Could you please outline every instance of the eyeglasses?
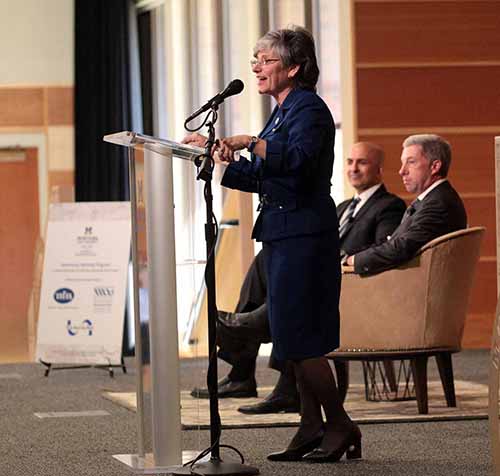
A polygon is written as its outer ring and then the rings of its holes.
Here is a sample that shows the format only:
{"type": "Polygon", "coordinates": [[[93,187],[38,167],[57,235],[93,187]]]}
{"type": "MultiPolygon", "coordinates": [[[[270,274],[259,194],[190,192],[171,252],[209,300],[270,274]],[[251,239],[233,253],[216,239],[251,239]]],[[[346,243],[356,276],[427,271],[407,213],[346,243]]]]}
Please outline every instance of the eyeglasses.
{"type": "Polygon", "coordinates": [[[258,66],[263,67],[274,63],[280,61],[280,59],[276,58],[270,58],[266,59],[262,59],[260,60],[254,59],[250,60],[250,64],[251,68],[254,68],[258,66]]]}

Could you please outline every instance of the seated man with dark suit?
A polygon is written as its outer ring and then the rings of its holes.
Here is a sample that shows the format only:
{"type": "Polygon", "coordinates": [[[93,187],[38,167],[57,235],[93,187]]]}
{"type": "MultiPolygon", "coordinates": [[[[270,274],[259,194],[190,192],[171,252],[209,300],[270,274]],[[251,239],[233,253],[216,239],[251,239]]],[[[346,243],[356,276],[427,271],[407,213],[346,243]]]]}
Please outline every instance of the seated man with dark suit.
{"type": "MultiPolygon", "coordinates": [[[[337,207],[341,252],[345,257],[372,244],[384,242],[399,224],[406,207],[403,200],[388,192],[382,182],[383,150],[376,144],[361,142],[353,146],[346,163],[346,172],[348,180],[356,191],[355,198],[343,202],[337,207]]],[[[220,310],[217,342],[219,346],[219,357],[231,364],[232,368],[228,376],[219,382],[219,397],[256,397],[255,364],[261,342],[270,342],[266,303],[266,279],[261,251],[254,260],[244,280],[235,313],[226,313],[220,310]]],[[[293,372],[289,371],[284,363],[278,361],[271,356],[270,366],[281,372],[277,385],[271,394],[258,404],[239,407],[242,413],[259,413],[292,412],[298,411],[299,403],[293,372]]],[[[196,397],[208,398],[208,389],[194,389],[192,395],[196,397]]]]}
{"type": "Polygon", "coordinates": [[[407,191],[418,196],[406,211],[400,224],[388,240],[347,257],[346,264],[354,266],[354,271],[359,274],[374,274],[395,267],[410,260],[424,244],[439,236],[467,227],[466,213],[462,200],[446,178],[451,162],[451,148],[448,142],[434,134],[422,134],[408,137],[404,142],[399,173],[407,191]]]}

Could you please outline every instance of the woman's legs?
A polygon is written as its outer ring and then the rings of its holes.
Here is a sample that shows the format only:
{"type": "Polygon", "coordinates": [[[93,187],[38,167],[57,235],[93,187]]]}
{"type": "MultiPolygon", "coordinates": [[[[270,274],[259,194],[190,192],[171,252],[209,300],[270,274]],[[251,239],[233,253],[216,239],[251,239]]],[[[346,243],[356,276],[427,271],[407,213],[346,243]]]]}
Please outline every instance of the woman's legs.
{"type": "Polygon", "coordinates": [[[345,411],[339,394],[333,373],[326,357],[317,357],[296,362],[296,373],[298,381],[304,381],[303,385],[311,392],[324,410],[326,418],[325,430],[321,445],[303,458],[312,461],[335,461],[341,458],[346,451],[348,458],[361,458],[361,434],[357,425],[353,422],[345,411]]]}
{"type": "MultiPolygon", "coordinates": [[[[320,403],[304,379],[300,378],[296,379],[298,391],[300,396],[300,411],[301,417],[299,429],[292,439],[289,445],[289,448],[294,448],[302,445],[305,443],[310,441],[318,436],[323,434],[323,421],[320,403]]],[[[293,365],[295,371],[297,371],[297,364],[289,362],[293,365]]]]}
{"type": "Polygon", "coordinates": [[[338,391],[333,373],[326,357],[317,357],[294,362],[294,369],[296,376],[301,405],[301,419],[299,428],[285,451],[268,455],[270,460],[285,461],[297,461],[303,458],[309,461],[338,461],[346,452],[348,458],[361,458],[361,434],[357,425],[353,422],[345,411],[338,391]],[[321,408],[323,408],[326,418],[326,424],[323,423],[321,408]]]}
{"type": "MultiPolygon", "coordinates": [[[[297,378],[297,385],[300,398],[300,409],[301,419],[299,428],[286,449],[280,452],[268,455],[268,459],[276,461],[300,461],[303,455],[311,451],[319,445],[323,436],[323,422],[320,403],[310,388],[306,384],[306,380],[297,378]]],[[[295,373],[297,370],[297,363],[287,362],[287,365],[293,366],[295,373]]]]}

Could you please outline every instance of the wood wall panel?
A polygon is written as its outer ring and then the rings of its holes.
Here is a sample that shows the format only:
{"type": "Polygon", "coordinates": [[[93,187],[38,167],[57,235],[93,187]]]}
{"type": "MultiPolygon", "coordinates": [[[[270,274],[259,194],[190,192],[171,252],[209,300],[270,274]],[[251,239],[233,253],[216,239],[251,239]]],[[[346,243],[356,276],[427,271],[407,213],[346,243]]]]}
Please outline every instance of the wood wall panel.
{"type": "Polygon", "coordinates": [[[496,216],[495,197],[493,193],[490,197],[475,197],[464,196],[463,198],[464,204],[466,208],[468,221],[468,226],[485,226],[486,230],[481,247],[481,256],[491,257],[496,256],[496,216]]]}
{"type": "Polygon", "coordinates": [[[74,170],[51,170],[49,173],[49,190],[56,186],[74,186],[74,170]]]}
{"type": "Polygon", "coordinates": [[[380,2],[360,3],[356,5],[355,23],[357,32],[356,51],[357,62],[396,62],[483,61],[500,60],[500,2],[475,0],[450,2],[437,1],[431,2],[380,2]]]}
{"type": "Polygon", "coordinates": [[[74,108],[73,87],[49,87],[47,90],[48,112],[48,125],[73,125],[74,121],[74,108]]]}
{"type": "Polygon", "coordinates": [[[450,170],[450,175],[451,179],[461,193],[471,193],[475,192],[490,193],[495,193],[495,171],[494,140],[495,134],[491,133],[485,134],[445,134],[443,135],[450,143],[452,147],[452,164],[450,170]]]}
{"type": "Polygon", "coordinates": [[[44,126],[44,94],[42,88],[0,88],[0,127],[11,127],[18,126],[22,127],[29,126],[44,126]]]}
{"type": "Polygon", "coordinates": [[[497,298],[496,269],[496,262],[492,261],[480,261],[477,267],[472,292],[469,303],[469,312],[473,314],[484,314],[494,312],[496,305],[497,298]]]}
{"type": "Polygon", "coordinates": [[[495,316],[495,312],[490,312],[485,314],[468,314],[465,324],[464,335],[462,341],[463,348],[476,349],[482,349],[489,348],[491,345],[492,332],[495,316]]]}
{"type": "Polygon", "coordinates": [[[358,135],[360,140],[369,140],[380,144],[386,150],[386,162],[384,168],[384,180],[390,191],[409,199],[398,175],[402,141],[408,135],[419,132],[438,133],[452,144],[453,158],[449,179],[464,199],[470,226],[482,225],[487,227],[472,293],[463,342],[466,347],[489,347],[491,340],[491,328],[496,309],[497,294],[494,159],[494,136],[500,133],[500,1],[445,0],[427,1],[415,0],[395,1],[359,0],[354,2],[356,61],[358,135]]]}
{"type": "Polygon", "coordinates": [[[500,66],[493,67],[453,67],[431,68],[418,67],[412,68],[391,68],[357,69],[358,94],[358,127],[363,128],[415,127],[443,126],[441,127],[500,125],[500,66]]]}

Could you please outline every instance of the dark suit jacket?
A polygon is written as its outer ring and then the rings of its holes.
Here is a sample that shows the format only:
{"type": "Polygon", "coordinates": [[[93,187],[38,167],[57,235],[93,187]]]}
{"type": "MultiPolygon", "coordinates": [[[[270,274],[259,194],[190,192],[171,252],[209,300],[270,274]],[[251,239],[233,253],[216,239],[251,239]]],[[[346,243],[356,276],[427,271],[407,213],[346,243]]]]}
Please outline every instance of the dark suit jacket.
{"type": "Polygon", "coordinates": [[[332,116],[327,106],[316,93],[296,88],[289,93],[281,106],[275,108],[259,137],[267,141],[266,160],[253,156],[251,162],[242,157],[238,162],[231,163],[226,169],[222,182],[223,186],[249,192],[259,193],[263,205],[251,236],[259,241],[270,241],[338,229],[335,205],[330,195],[330,180],[333,168],[335,128],[332,116]]]}
{"type": "Polygon", "coordinates": [[[458,194],[447,180],[432,190],[419,204],[415,212],[403,221],[393,234],[390,240],[355,254],[355,272],[359,274],[371,274],[395,267],[410,260],[423,245],[437,237],[467,227],[467,221],[466,212],[462,201],[458,194]]]}
{"type": "MultiPolygon", "coordinates": [[[[382,184],[360,209],[353,219],[348,225],[345,233],[340,241],[340,245],[341,249],[345,255],[352,255],[359,251],[375,244],[379,244],[387,240],[387,237],[392,234],[399,224],[406,209],[406,205],[404,201],[395,195],[388,192],[383,184],[382,184]]],[[[347,200],[338,205],[337,210],[339,220],[351,201],[347,200]]]]}

